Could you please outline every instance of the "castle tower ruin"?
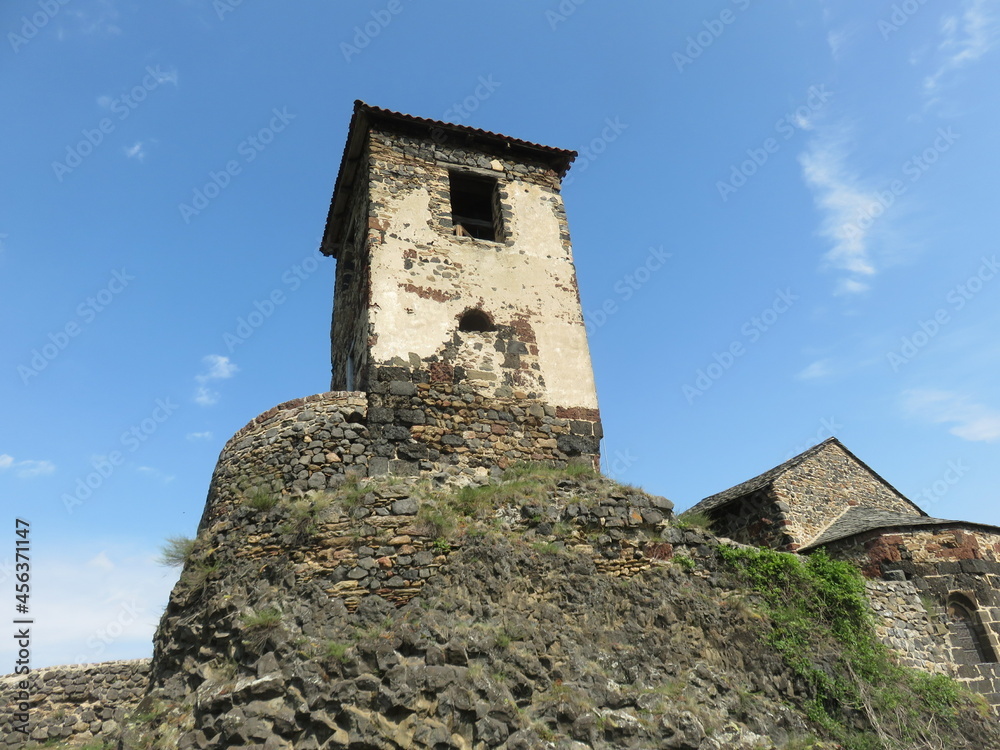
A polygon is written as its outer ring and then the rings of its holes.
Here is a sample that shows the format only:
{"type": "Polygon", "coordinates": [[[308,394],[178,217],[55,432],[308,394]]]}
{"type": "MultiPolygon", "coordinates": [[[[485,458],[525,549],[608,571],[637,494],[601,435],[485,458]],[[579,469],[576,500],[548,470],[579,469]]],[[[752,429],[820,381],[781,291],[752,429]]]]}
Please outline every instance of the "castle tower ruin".
{"type": "Polygon", "coordinates": [[[377,392],[385,368],[408,367],[428,382],[465,386],[483,397],[538,402],[597,421],[597,399],[559,182],[576,154],[474,129],[404,115],[357,102],[321,249],[337,259],[332,336],[333,390],[377,392]]]}

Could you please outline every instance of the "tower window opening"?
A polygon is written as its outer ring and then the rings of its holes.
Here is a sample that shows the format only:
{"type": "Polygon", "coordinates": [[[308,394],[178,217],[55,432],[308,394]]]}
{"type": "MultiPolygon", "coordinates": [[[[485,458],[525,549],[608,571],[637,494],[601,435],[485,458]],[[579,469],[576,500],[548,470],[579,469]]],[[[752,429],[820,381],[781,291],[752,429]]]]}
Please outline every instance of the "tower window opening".
{"type": "Polygon", "coordinates": [[[461,317],[459,323],[459,330],[465,332],[487,332],[495,330],[494,326],[488,315],[481,310],[473,309],[465,312],[461,317]]]}
{"type": "Polygon", "coordinates": [[[496,241],[502,236],[502,226],[499,205],[499,188],[497,179],[464,172],[449,172],[452,222],[456,236],[469,236],[481,240],[496,241]]]}

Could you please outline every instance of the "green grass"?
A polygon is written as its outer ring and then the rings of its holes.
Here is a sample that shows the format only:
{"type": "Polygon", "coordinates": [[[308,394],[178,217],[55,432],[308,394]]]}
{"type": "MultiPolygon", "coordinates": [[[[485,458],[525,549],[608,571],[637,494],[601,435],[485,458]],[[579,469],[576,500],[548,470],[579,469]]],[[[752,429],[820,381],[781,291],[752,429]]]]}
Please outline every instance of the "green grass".
{"type": "Polygon", "coordinates": [[[196,540],[191,538],[180,536],[169,537],[161,548],[161,554],[157,562],[163,565],[173,567],[180,567],[186,564],[190,558],[195,548],[196,540]]]}
{"type": "Polygon", "coordinates": [[[329,661],[338,661],[342,663],[348,662],[347,652],[349,648],[349,645],[334,641],[328,641],[325,646],[323,652],[324,657],[329,661]]]}
{"type": "Polygon", "coordinates": [[[255,488],[244,498],[244,502],[250,507],[255,510],[266,512],[274,508],[279,503],[279,497],[275,494],[269,492],[261,488],[255,488]]]}
{"type": "Polygon", "coordinates": [[[711,531],[712,525],[712,521],[708,514],[702,513],[685,513],[676,517],[673,522],[673,525],[681,529],[699,529],[711,531]]]}

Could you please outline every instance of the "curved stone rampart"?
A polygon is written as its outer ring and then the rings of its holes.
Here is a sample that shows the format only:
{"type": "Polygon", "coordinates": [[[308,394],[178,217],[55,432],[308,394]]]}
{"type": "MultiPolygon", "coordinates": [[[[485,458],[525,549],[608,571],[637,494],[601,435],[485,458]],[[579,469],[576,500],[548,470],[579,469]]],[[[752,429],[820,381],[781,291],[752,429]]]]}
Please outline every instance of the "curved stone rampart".
{"type": "Polygon", "coordinates": [[[598,466],[601,426],[597,410],[556,408],[516,392],[487,398],[470,385],[434,381],[420,368],[382,367],[370,393],[334,391],[285,402],[256,417],[229,440],[219,456],[200,528],[205,528],[255,491],[277,494],[298,494],[337,487],[350,474],[358,477],[438,475],[445,481],[481,479],[518,461],[533,461],[561,465],[572,459],[598,466]]]}

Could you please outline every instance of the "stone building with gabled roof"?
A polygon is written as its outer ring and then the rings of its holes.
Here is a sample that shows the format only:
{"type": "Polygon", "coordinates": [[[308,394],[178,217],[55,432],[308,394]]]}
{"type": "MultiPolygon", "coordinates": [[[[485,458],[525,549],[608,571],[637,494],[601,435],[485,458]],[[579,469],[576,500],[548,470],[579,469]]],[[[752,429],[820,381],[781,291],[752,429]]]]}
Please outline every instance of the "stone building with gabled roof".
{"type": "Polygon", "coordinates": [[[904,520],[917,524],[929,520],[927,514],[899,492],[835,438],[832,437],[754,478],[700,501],[689,512],[705,514],[711,519],[714,531],[737,541],[792,552],[813,545],[821,538],[846,524],[860,532],[874,527],[865,525],[866,520],[876,525],[884,519],[894,523],[904,520]]]}
{"type": "Polygon", "coordinates": [[[1000,527],[931,517],[886,481],[835,438],[830,438],[768,471],[699,502],[687,512],[706,515],[715,533],[741,543],[806,554],[821,548],[835,558],[855,563],[869,580],[868,591],[875,607],[877,629],[885,642],[899,652],[904,663],[955,676],[986,697],[995,708],[1000,706],[1000,527]]]}

